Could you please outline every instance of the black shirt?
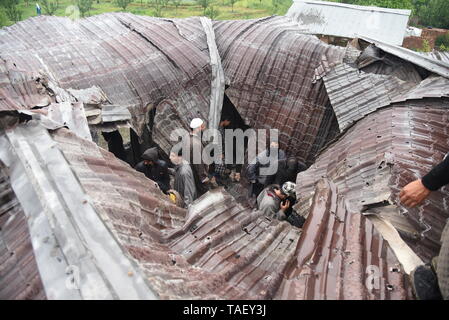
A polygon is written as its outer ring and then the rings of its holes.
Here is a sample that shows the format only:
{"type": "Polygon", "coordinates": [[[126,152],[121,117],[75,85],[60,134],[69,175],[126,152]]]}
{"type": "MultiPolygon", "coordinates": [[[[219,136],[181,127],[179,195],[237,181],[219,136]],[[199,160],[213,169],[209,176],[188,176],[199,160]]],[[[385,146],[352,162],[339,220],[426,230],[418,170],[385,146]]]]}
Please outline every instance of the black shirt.
{"type": "Polygon", "coordinates": [[[421,180],[424,186],[429,190],[434,191],[449,183],[449,157],[446,155],[445,159],[432,169],[429,173],[424,176],[421,180]]]}
{"type": "Polygon", "coordinates": [[[145,174],[146,177],[158,183],[160,189],[165,193],[170,187],[169,183],[170,179],[168,171],[168,166],[166,162],[162,160],[158,160],[152,165],[145,165],[143,161],[139,162],[135,167],[136,170],[145,174]]]}

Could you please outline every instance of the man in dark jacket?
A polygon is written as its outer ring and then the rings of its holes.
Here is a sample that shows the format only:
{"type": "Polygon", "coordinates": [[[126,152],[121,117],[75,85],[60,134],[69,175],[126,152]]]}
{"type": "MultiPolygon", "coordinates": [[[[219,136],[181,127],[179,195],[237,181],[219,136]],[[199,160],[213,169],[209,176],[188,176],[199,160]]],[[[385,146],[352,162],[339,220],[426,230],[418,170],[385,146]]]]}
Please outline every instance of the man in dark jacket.
{"type": "Polygon", "coordinates": [[[277,171],[267,175],[262,173],[261,169],[266,169],[273,166],[275,162],[281,161],[286,159],[285,152],[281,149],[279,149],[279,145],[277,141],[272,141],[269,148],[258,155],[254,161],[248,166],[247,173],[248,179],[251,183],[250,190],[250,197],[254,196],[258,196],[261,191],[266,187],[274,182],[275,174],[276,176],[277,171]]]}
{"type": "Polygon", "coordinates": [[[290,157],[286,159],[279,160],[278,165],[278,170],[274,179],[274,183],[279,185],[283,185],[286,181],[296,181],[296,177],[298,173],[305,170],[306,168],[305,164],[298,160],[294,157],[290,157]]]}
{"type": "Polygon", "coordinates": [[[196,188],[194,175],[191,166],[182,156],[182,149],[177,152],[178,153],[171,151],[170,156],[170,161],[175,165],[174,174],[174,188],[183,198],[184,203],[188,207],[198,196],[197,188],[196,188]]]}
{"type": "MultiPolygon", "coordinates": [[[[433,269],[427,265],[417,267],[411,274],[412,279],[412,283],[415,293],[419,299],[426,300],[442,298],[448,301],[449,297],[449,223],[447,221],[441,237],[442,245],[438,256],[436,265],[433,269]]],[[[439,189],[443,186],[449,184],[449,158],[447,154],[443,161],[436,166],[429,172],[425,176],[410,183],[403,188],[400,193],[400,200],[404,205],[412,208],[422,203],[428,197],[431,192],[439,189]]]]}
{"type": "Polygon", "coordinates": [[[157,147],[153,147],[146,150],[142,155],[143,161],[139,162],[135,167],[136,170],[145,174],[146,177],[156,182],[161,190],[165,193],[170,189],[170,180],[168,172],[168,165],[164,160],[159,159],[157,147]]]}

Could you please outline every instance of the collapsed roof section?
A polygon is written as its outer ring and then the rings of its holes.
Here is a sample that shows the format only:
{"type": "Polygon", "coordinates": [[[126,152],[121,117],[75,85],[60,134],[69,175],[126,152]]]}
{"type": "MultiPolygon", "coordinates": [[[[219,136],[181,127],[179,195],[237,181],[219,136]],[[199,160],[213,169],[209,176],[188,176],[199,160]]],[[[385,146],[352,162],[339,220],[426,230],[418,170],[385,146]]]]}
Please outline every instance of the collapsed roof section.
{"type": "MultiPolygon", "coordinates": [[[[153,130],[153,138],[163,149],[168,150],[169,132],[176,127],[187,127],[188,122],[194,117],[201,117],[209,120],[211,128],[218,124],[223,93],[223,76],[213,36],[212,24],[208,18],[193,18],[178,20],[159,19],[123,13],[111,13],[72,22],[69,18],[43,16],[28,19],[0,31],[0,48],[2,59],[20,69],[36,73],[41,72],[58,86],[69,91],[77,100],[88,104],[93,99],[103,114],[101,123],[106,123],[110,120],[128,122],[139,135],[143,134],[145,124],[149,122],[149,111],[154,108],[158,109],[153,130]]],[[[99,120],[94,118],[89,124],[99,124],[99,120]]]]}
{"type": "Polygon", "coordinates": [[[410,209],[401,206],[398,199],[399,190],[408,183],[423,176],[444,157],[448,149],[449,129],[447,120],[449,116],[449,98],[429,99],[399,103],[370,114],[352,126],[336,141],[327,147],[308,170],[299,174],[297,178],[297,193],[301,200],[295,207],[306,216],[310,208],[309,202],[314,193],[315,185],[321,177],[326,177],[335,184],[340,194],[344,194],[354,211],[361,212],[379,206],[380,214],[392,223],[410,246],[422,259],[427,261],[439,251],[442,230],[449,215],[446,205],[449,199],[449,194],[446,186],[440,191],[432,193],[422,206],[410,209]]]}
{"type": "Polygon", "coordinates": [[[328,240],[339,236],[340,240],[332,249],[319,240],[311,241],[302,239],[300,230],[285,222],[268,219],[260,212],[244,208],[222,189],[212,190],[196,201],[189,211],[174,206],[153,182],[92,142],[83,139],[64,128],[53,130],[45,128],[39,120],[31,120],[6,131],[0,136],[3,183],[10,181],[6,189],[11,196],[2,199],[1,229],[2,257],[15,257],[1,261],[2,272],[6,272],[0,298],[96,299],[100,298],[181,299],[332,299],[349,298],[372,299],[398,299],[411,298],[405,274],[388,245],[365,217],[355,214],[343,214],[340,229],[321,223],[326,219],[334,219],[330,211],[335,205],[335,196],[330,196],[323,200],[322,192],[330,192],[329,188],[318,187],[311,212],[316,218],[304,227],[303,235],[317,237],[317,225],[322,225],[321,234],[328,240]],[[373,264],[383,270],[380,276],[380,287],[370,288],[365,286],[367,264],[373,264]],[[303,271],[298,275],[298,270],[310,270],[310,262],[303,256],[309,256],[310,250],[324,250],[320,264],[326,262],[326,268],[314,268],[313,273],[303,271]],[[363,234],[362,244],[354,239],[363,234]],[[22,271],[22,277],[14,277],[22,271]]]}
{"type": "Polygon", "coordinates": [[[287,18],[274,16],[255,20],[235,21],[216,21],[214,25],[218,47],[222,61],[227,87],[226,93],[248,125],[260,129],[278,129],[280,146],[289,153],[310,164],[318,150],[338,132],[337,123],[322,81],[313,82],[316,68],[326,59],[330,65],[345,53],[343,48],[330,46],[322,42],[315,37],[301,34],[299,28],[287,18]]]}
{"type": "MultiPolygon", "coordinates": [[[[440,75],[446,71],[429,60],[410,60],[380,51],[370,55],[367,48],[336,48],[320,42],[314,37],[303,35],[284,17],[271,17],[256,20],[215,22],[214,26],[226,79],[228,95],[243,117],[255,128],[280,128],[281,147],[311,163],[320,149],[337,134],[339,124],[346,131],[322,152],[314,166],[298,176],[299,212],[309,217],[302,232],[285,222],[273,221],[238,204],[223,190],[212,191],[200,198],[188,212],[173,205],[154,183],[93,143],[61,127],[64,123],[49,122],[46,117],[28,112],[34,120],[1,132],[0,158],[2,162],[3,186],[9,196],[2,200],[2,256],[9,257],[16,246],[11,235],[25,232],[25,222],[14,212],[24,210],[32,249],[24,236],[18,260],[5,259],[6,282],[16,280],[11,290],[1,291],[2,297],[57,298],[134,298],[349,299],[402,299],[411,297],[406,275],[421,259],[405,251],[396,229],[424,261],[438,250],[440,232],[448,213],[445,207],[446,189],[434,194],[421,209],[405,210],[397,204],[397,194],[402,186],[423,174],[440,160],[447,149],[447,78],[428,75],[436,69],[440,75]],[[374,267],[380,272],[380,285],[372,288],[365,281],[374,267]],[[385,93],[401,87],[401,93],[381,102],[375,94],[380,87],[385,93]],[[336,99],[337,95],[372,96],[376,102],[365,107],[366,99],[336,99]],[[80,286],[67,285],[66,272],[80,275],[80,286]],[[347,101],[355,101],[350,108],[359,110],[346,118],[342,116],[347,101]],[[16,279],[24,258],[27,262],[27,275],[16,279]],[[328,85],[347,77],[346,85],[328,85]],[[21,207],[10,207],[15,195],[21,207]],[[21,291],[27,283],[32,284],[28,292],[21,291]]],[[[163,147],[168,148],[170,126],[187,126],[189,118],[197,115],[217,121],[218,109],[213,107],[220,98],[220,68],[212,44],[211,21],[194,18],[177,21],[134,16],[127,14],[108,14],[80,21],[77,39],[61,43],[53,33],[71,34],[67,19],[44,17],[23,22],[39,28],[45,25],[54,50],[39,47],[33,55],[32,42],[40,37],[20,24],[0,31],[2,39],[31,32],[30,39],[1,43],[6,49],[2,87],[2,105],[7,111],[34,108],[44,97],[57,111],[64,102],[81,105],[90,125],[104,125],[104,116],[120,122],[121,113],[113,106],[126,107],[140,125],[147,123],[149,109],[157,108],[152,136],[163,147]],[[33,77],[43,67],[45,76],[33,77]],[[79,62],[60,66],[63,60],[79,62]],[[64,25],[59,30],[53,21],[59,21],[64,25]],[[127,103],[136,102],[134,110],[127,103]],[[101,110],[101,120],[94,109],[101,110]]],[[[17,117],[17,111],[7,117],[17,117]]]]}

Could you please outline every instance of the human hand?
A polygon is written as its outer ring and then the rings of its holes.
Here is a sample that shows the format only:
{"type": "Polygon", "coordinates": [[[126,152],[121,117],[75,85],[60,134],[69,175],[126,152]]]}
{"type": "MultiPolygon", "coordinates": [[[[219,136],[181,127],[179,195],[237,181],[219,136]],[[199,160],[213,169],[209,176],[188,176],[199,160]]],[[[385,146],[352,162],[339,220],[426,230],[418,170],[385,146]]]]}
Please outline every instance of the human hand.
{"type": "Polygon", "coordinates": [[[406,185],[401,191],[399,195],[401,203],[406,206],[412,208],[422,203],[427,197],[431,191],[422,184],[421,179],[418,179],[406,185]]]}
{"type": "Polygon", "coordinates": [[[290,200],[286,200],[284,204],[281,203],[280,206],[280,210],[284,211],[285,212],[290,206],[290,200]]]}

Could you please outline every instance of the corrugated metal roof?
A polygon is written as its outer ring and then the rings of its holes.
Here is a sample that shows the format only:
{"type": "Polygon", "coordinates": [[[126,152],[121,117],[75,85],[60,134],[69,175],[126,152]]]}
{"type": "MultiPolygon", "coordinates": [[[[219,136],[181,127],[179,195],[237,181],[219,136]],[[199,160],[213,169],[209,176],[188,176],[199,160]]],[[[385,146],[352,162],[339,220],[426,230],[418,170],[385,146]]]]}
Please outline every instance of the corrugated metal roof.
{"type": "Polygon", "coordinates": [[[389,105],[396,99],[415,87],[416,83],[403,81],[393,76],[372,74],[361,71],[346,64],[340,64],[324,76],[324,81],[333,109],[336,114],[341,132],[352,123],[359,120],[369,113],[374,111],[380,107],[389,105]]]}
{"type": "MultiPolygon", "coordinates": [[[[95,258],[97,267],[101,269],[102,256],[97,255],[99,251],[106,249],[112,244],[101,239],[92,244],[88,238],[98,236],[97,227],[90,216],[91,229],[82,223],[90,214],[84,210],[71,210],[72,202],[79,198],[87,200],[83,206],[90,206],[123,250],[122,265],[127,258],[135,261],[137,269],[128,272],[129,282],[138,277],[141,271],[152,290],[162,299],[194,298],[199,299],[335,299],[339,298],[386,299],[410,298],[407,281],[401,267],[386,243],[365,217],[355,214],[344,214],[339,229],[332,225],[336,221],[327,209],[334,207],[336,196],[329,197],[325,201],[318,190],[311,216],[316,217],[308,222],[302,231],[286,222],[268,219],[259,212],[243,207],[221,188],[211,191],[195,202],[188,212],[171,204],[153,182],[93,143],[82,139],[64,128],[49,132],[35,121],[20,125],[8,133],[8,139],[14,146],[14,152],[9,148],[3,148],[2,159],[10,159],[16,154],[27,153],[16,162],[7,161],[10,172],[35,176],[29,183],[20,185],[40,193],[40,198],[32,204],[34,209],[47,202],[47,210],[57,209],[51,192],[58,190],[58,201],[65,197],[68,207],[54,212],[56,236],[61,243],[80,243],[77,237],[82,235],[86,242],[86,247],[95,258]],[[363,287],[368,275],[365,269],[368,265],[376,265],[382,270],[396,268],[398,272],[384,272],[380,273],[381,287],[375,293],[363,287]],[[68,226],[62,234],[58,232],[58,225],[62,222],[63,212],[71,211],[72,221],[80,227],[78,234],[72,232],[68,226]],[[56,177],[66,165],[70,169],[82,189],[77,190],[69,180],[72,191],[65,190],[64,184],[70,177],[66,175],[56,177]],[[317,267],[302,259],[311,252],[320,257],[317,267]],[[17,170],[13,168],[26,159],[32,170],[17,170]],[[317,224],[325,218],[334,219],[326,226],[322,224],[321,233],[316,233],[317,224]],[[305,268],[314,270],[313,280],[302,271],[299,277],[297,273],[305,268]],[[32,159],[49,148],[44,159],[37,163],[32,159]],[[53,189],[45,187],[47,175],[53,176],[53,189]],[[20,135],[31,135],[35,138],[13,142],[20,135]],[[53,169],[42,175],[36,165],[53,169]],[[322,244],[337,237],[341,239],[330,246],[322,244]],[[316,238],[318,234],[325,236],[321,240],[309,241],[310,236],[316,238]],[[43,144],[41,139],[52,139],[51,143],[43,144]],[[392,284],[395,290],[390,290],[385,284],[392,284]],[[339,264],[342,253],[347,257],[339,264]],[[308,278],[306,287],[299,286],[308,278]],[[307,245],[298,245],[298,241],[304,241],[307,245]],[[64,157],[55,157],[58,152],[64,157]],[[326,268],[320,267],[325,262],[326,268]]],[[[70,246],[63,245],[56,257],[80,267],[81,285],[81,298],[95,298],[101,296],[102,291],[97,282],[93,292],[93,270],[89,270],[91,279],[86,282],[89,260],[85,258],[82,267],[74,261],[76,255],[70,254],[70,246]]],[[[55,285],[50,279],[56,272],[42,272],[43,268],[51,264],[53,258],[42,259],[39,268],[46,292],[55,285]]],[[[117,282],[123,274],[112,270],[118,266],[111,263],[103,277],[117,282]]],[[[115,299],[129,295],[128,288],[119,289],[113,285],[115,299]]],[[[51,298],[64,297],[62,287],[52,292],[51,298]]],[[[42,220],[50,211],[34,211],[42,220]]],[[[35,247],[39,259],[44,254],[35,247]]],[[[30,214],[30,203],[27,203],[26,214],[30,214]]],[[[135,288],[146,288],[141,281],[135,288]]],[[[31,227],[30,236],[37,236],[31,227]]],[[[109,233],[101,232],[101,238],[109,233]]],[[[65,281],[65,277],[54,278],[65,281]]],[[[18,178],[14,173],[12,179],[18,178]]]]}
{"type": "Polygon", "coordinates": [[[205,18],[195,18],[168,20],[122,13],[109,13],[73,22],[67,17],[44,16],[34,17],[5,28],[0,31],[0,50],[5,61],[16,64],[18,69],[36,73],[42,71],[58,86],[64,89],[88,89],[95,86],[103,91],[109,104],[127,107],[132,115],[130,123],[140,136],[143,131],[143,127],[148,118],[148,111],[152,108],[157,108],[153,138],[165,151],[173,144],[169,139],[169,133],[176,127],[187,127],[191,119],[198,116],[207,119],[211,108],[221,108],[220,96],[224,88],[220,87],[220,63],[213,53],[214,45],[211,22],[205,18]]]}
{"type": "Polygon", "coordinates": [[[433,52],[424,52],[420,53],[426,56],[434,59],[442,61],[449,64],[449,52],[435,51],[431,51],[433,52]]]}
{"type": "Polygon", "coordinates": [[[287,18],[274,16],[255,20],[235,21],[215,21],[215,33],[228,87],[226,93],[248,125],[262,129],[278,129],[280,145],[284,150],[310,164],[318,150],[338,132],[337,123],[322,81],[315,81],[315,69],[322,65],[324,59],[329,66],[341,59],[345,52],[344,48],[327,45],[313,36],[301,34],[298,27],[287,18]]]}
{"type": "Polygon", "coordinates": [[[449,63],[442,61],[434,59],[431,57],[425,56],[420,53],[413,51],[409,49],[398,46],[392,45],[376,40],[365,37],[361,37],[361,39],[369,43],[373,44],[378,48],[384,51],[402,59],[408,61],[429,71],[444,77],[449,78],[449,63]]]}
{"type": "MultiPolygon", "coordinates": [[[[386,68],[369,61],[365,66],[357,66],[358,50],[325,45],[315,37],[301,34],[299,27],[286,17],[269,17],[255,20],[214,22],[216,41],[229,87],[227,94],[248,123],[257,128],[278,128],[281,132],[281,147],[309,163],[313,162],[321,147],[330,142],[338,131],[338,122],[331,104],[335,93],[354,94],[354,88],[360,88],[360,99],[350,109],[362,106],[365,111],[358,115],[355,123],[322,151],[314,165],[298,176],[299,211],[309,218],[301,231],[287,223],[269,219],[239,203],[223,189],[211,191],[196,201],[188,211],[173,205],[154,183],[108,152],[57,124],[45,128],[46,117],[34,115],[34,120],[0,133],[0,159],[7,165],[11,188],[3,183],[1,190],[14,191],[28,220],[28,230],[23,224],[20,230],[28,233],[32,242],[36,265],[31,265],[31,277],[38,270],[47,298],[124,298],[128,297],[174,299],[186,298],[295,299],[412,299],[407,277],[411,264],[401,267],[404,257],[398,253],[394,235],[387,233],[381,222],[391,222],[412,249],[426,261],[438,251],[441,230],[447,217],[447,187],[433,194],[422,207],[408,210],[398,205],[397,194],[402,186],[423,174],[439,161],[449,148],[449,101],[447,97],[447,79],[432,76],[419,83],[420,77],[413,65],[386,68]],[[92,278],[76,290],[66,290],[66,267],[80,265],[81,276],[92,278]],[[371,268],[379,269],[380,288],[371,291],[366,284],[371,268]],[[339,79],[346,84],[331,90],[324,82],[339,79]],[[414,86],[407,91],[399,78],[410,79],[414,86]],[[357,71],[348,67],[363,69],[367,76],[355,77],[357,71]],[[370,97],[377,102],[365,108],[366,97],[370,97]],[[394,97],[383,101],[378,97],[386,92],[394,97]],[[403,100],[395,104],[377,110],[377,106],[403,100]],[[392,87],[405,89],[400,98],[392,87]]],[[[198,19],[162,20],[123,14],[108,14],[83,20],[83,42],[57,43],[72,31],[56,27],[56,22],[67,23],[64,19],[43,17],[27,23],[38,28],[44,26],[55,51],[45,48],[43,58],[36,63],[41,66],[53,66],[45,71],[53,78],[56,71],[71,70],[77,76],[63,75],[68,82],[86,80],[86,91],[66,90],[51,79],[43,86],[66,100],[78,96],[86,106],[86,116],[98,120],[97,106],[109,106],[112,118],[129,106],[123,103],[163,96],[172,75],[189,75],[179,96],[157,99],[159,121],[154,129],[162,146],[172,126],[185,126],[188,104],[202,100],[200,108],[204,118],[211,114],[211,101],[221,99],[217,93],[212,98],[209,89],[220,86],[219,82],[212,84],[211,74],[219,77],[218,61],[211,65],[211,30],[198,19]],[[119,71],[99,64],[97,60],[63,68],[58,63],[67,59],[64,45],[81,50],[68,60],[82,57],[107,42],[107,56],[132,61],[131,65],[118,65],[119,71]],[[130,94],[119,105],[109,100],[112,88],[130,94]],[[152,49],[156,60],[136,61],[142,55],[136,48],[152,49]],[[157,95],[148,94],[147,80],[157,85],[157,95]],[[107,82],[106,77],[121,71],[127,75],[107,82]],[[130,79],[139,85],[132,88],[123,84],[130,79]],[[172,73],[165,75],[166,66],[172,73]]],[[[6,81],[6,97],[12,97],[13,84],[31,88],[3,103],[8,111],[33,97],[36,84],[24,77],[24,81],[6,81]]],[[[28,42],[2,43],[20,61],[31,61],[26,51],[41,37],[36,34],[28,42]]],[[[3,293],[7,297],[19,297],[22,283],[3,293]]],[[[334,100],[335,110],[347,107],[348,99],[334,100]]],[[[16,36],[31,32],[22,26],[13,27],[16,36]]],[[[0,208],[9,207],[12,198],[1,199],[0,208]]],[[[1,29],[0,40],[7,41],[12,35],[1,29]]],[[[11,274],[18,272],[19,264],[12,264],[11,274]]],[[[2,74],[9,77],[10,66],[2,74]]],[[[141,117],[139,113],[131,112],[132,117],[141,117]]]]}
{"type": "Polygon", "coordinates": [[[440,191],[432,193],[422,206],[410,209],[401,206],[397,198],[401,188],[411,181],[421,177],[435,165],[440,162],[449,149],[449,120],[449,99],[428,99],[399,103],[372,113],[360,120],[346,131],[339,139],[325,149],[318,157],[316,162],[306,171],[299,174],[297,178],[297,193],[301,200],[297,205],[299,211],[307,215],[310,209],[310,200],[314,193],[315,185],[322,176],[334,182],[339,191],[350,203],[353,211],[361,212],[364,206],[386,202],[397,206],[395,215],[411,224],[415,230],[406,232],[399,230],[404,239],[421,258],[427,261],[439,252],[441,232],[448,217],[449,190],[445,187],[440,191]]]}
{"type": "Polygon", "coordinates": [[[281,299],[352,299],[413,299],[407,278],[388,242],[383,237],[376,229],[371,221],[357,211],[353,211],[346,201],[345,191],[338,190],[332,182],[323,179],[316,184],[308,218],[297,246],[295,257],[286,273],[286,280],[282,283],[277,297],[281,299]],[[369,276],[376,274],[376,280],[370,285],[369,276]]]}
{"type": "Polygon", "coordinates": [[[382,8],[370,6],[362,6],[352,5],[334,2],[302,0],[295,0],[286,15],[296,21],[303,30],[308,33],[334,36],[350,38],[365,37],[373,38],[394,45],[402,45],[403,40],[406,30],[411,10],[393,9],[382,8]]]}

